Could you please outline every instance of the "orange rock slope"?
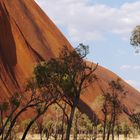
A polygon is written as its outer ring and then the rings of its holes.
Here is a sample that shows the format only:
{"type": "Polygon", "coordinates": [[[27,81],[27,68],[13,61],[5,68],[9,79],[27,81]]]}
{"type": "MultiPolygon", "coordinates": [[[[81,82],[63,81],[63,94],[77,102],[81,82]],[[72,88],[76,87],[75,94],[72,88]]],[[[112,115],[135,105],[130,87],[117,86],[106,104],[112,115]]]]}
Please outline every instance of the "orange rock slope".
{"type": "MultiPolygon", "coordinates": [[[[54,24],[39,7],[34,0],[0,0],[0,100],[6,99],[13,93],[18,90],[23,90],[27,78],[31,76],[33,68],[36,63],[40,61],[47,60],[51,57],[55,57],[58,56],[59,51],[65,44],[70,48],[72,48],[70,44],[54,24]]],[[[85,109],[96,110],[98,105],[93,102],[97,99],[95,98],[102,93],[97,83],[96,82],[88,88],[86,92],[82,97],[83,102],[84,100],[85,109]]],[[[140,96],[139,92],[124,82],[122,81],[128,93],[126,100],[126,103],[131,109],[136,108],[140,108],[140,96]]],[[[111,80],[115,80],[119,77],[105,68],[99,66],[96,71],[97,76],[99,79],[102,86],[106,91],[107,87],[107,83],[111,80]]]]}

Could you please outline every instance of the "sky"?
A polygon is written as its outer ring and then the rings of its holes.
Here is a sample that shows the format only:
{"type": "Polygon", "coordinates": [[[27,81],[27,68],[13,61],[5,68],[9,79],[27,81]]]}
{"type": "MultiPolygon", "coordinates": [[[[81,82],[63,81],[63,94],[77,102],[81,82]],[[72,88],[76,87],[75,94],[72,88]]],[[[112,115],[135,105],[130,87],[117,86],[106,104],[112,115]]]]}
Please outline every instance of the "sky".
{"type": "Polygon", "coordinates": [[[130,44],[130,40],[131,34],[134,28],[138,25],[140,25],[140,0],[35,0],[57,26],[75,48],[79,43],[83,43],[90,46],[90,52],[87,58],[92,61],[97,62],[101,65],[109,69],[117,74],[127,82],[140,91],[140,53],[136,55],[134,48],[130,44]]]}

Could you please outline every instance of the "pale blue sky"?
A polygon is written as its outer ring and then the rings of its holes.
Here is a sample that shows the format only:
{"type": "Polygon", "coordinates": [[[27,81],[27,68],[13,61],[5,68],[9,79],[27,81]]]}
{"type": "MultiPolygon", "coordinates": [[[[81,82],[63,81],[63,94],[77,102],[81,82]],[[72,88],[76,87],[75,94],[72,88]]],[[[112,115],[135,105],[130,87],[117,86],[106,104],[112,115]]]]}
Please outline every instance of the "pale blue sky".
{"type": "Polygon", "coordinates": [[[140,91],[140,54],[138,55],[135,54],[133,49],[130,44],[130,36],[133,29],[136,25],[140,24],[140,0],[36,0],[38,3],[44,10],[47,14],[55,23],[64,34],[73,46],[77,46],[80,42],[86,44],[90,46],[90,53],[87,58],[93,61],[97,62],[101,65],[111,70],[120,76],[140,91]]]}
{"type": "Polygon", "coordinates": [[[138,0],[88,0],[91,1],[95,4],[104,4],[109,5],[114,7],[118,7],[123,4],[126,3],[132,3],[138,0]]]}

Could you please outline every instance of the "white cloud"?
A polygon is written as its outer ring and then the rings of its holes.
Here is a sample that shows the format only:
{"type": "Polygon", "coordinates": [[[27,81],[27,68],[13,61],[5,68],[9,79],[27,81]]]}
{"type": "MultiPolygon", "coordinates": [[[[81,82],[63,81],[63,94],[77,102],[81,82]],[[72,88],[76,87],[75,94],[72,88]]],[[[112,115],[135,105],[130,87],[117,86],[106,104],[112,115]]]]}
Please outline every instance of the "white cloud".
{"type": "Polygon", "coordinates": [[[65,29],[69,37],[72,42],[90,41],[99,40],[105,38],[106,34],[107,33],[111,33],[120,35],[123,39],[129,39],[129,35],[131,34],[131,30],[137,25],[140,24],[140,17],[139,19],[140,11],[140,1],[139,1],[132,3],[125,3],[118,8],[113,8],[109,6],[101,4],[96,4],[96,5],[89,3],[89,0],[40,0],[36,0],[37,2],[44,10],[53,20],[58,25],[65,27],[65,29]]]}
{"type": "Polygon", "coordinates": [[[127,54],[126,51],[122,50],[118,50],[117,53],[117,54],[122,55],[126,55],[127,54]]]}
{"type": "Polygon", "coordinates": [[[137,65],[135,66],[134,67],[135,70],[140,70],[140,65],[137,65]]]}
{"type": "Polygon", "coordinates": [[[130,69],[132,67],[129,65],[123,65],[119,68],[122,70],[126,69],[130,69]]]}
{"type": "Polygon", "coordinates": [[[122,65],[120,68],[120,70],[140,70],[140,65],[122,65]]]}
{"type": "Polygon", "coordinates": [[[140,81],[131,80],[127,80],[125,81],[134,87],[138,90],[140,91],[140,81]]]}

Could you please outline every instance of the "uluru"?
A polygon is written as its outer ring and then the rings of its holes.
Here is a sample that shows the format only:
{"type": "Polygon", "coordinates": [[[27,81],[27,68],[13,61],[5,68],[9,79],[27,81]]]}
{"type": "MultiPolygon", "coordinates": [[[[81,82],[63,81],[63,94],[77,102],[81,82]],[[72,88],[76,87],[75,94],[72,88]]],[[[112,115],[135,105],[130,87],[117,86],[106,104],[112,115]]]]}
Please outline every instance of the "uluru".
{"type": "MultiPolygon", "coordinates": [[[[25,90],[25,84],[28,78],[30,78],[33,72],[34,67],[40,62],[44,61],[48,61],[49,59],[58,57],[61,50],[63,46],[67,46],[71,50],[73,50],[73,47],[57,27],[43,11],[37,4],[34,0],[0,0],[0,102],[4,101],[10,97],[16,92],[25,90]]],[[[79,108],[90,116],[92,111],[99,115],[100,113],[97,99],[102,93],[101,86],[104,91],[107,91],[108,87],[108,83],[114,80],[115,82],[118,78],[120,79],[125,91],[127,91],[126,98],[122,101],[128,108],[128,110],[133,110],[140,111],[140,95],[139,91],[134,88],[127,83],[121,78],[117,75],[111,71],[99,65],[96,70],[95,73],[97,77],[98,81],[95,81],[94,84],[89,86],[81,97],[82,102],[79,108]]],[[[90,64],[92,62],[86,62],[90,64]]],[[[94,62],[93,65],[97,65],[94,62]]]]}

